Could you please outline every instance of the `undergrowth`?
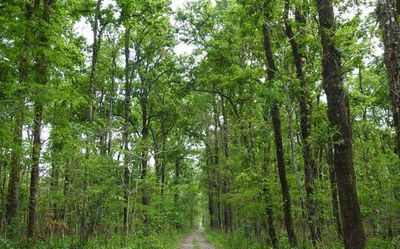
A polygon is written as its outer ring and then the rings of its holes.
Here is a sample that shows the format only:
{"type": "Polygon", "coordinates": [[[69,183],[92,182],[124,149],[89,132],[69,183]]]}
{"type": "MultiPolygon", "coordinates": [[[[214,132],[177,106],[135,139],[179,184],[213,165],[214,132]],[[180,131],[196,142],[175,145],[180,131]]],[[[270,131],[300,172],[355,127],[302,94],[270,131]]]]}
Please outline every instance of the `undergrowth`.
{"type": "Polygon", "coordinates": [[[33,244],[26,241],[18,241],[16,242],[0,237],[0,248],[3,249],[176,249],[179,245],[183,237],[186,233],[186,231],[170,231],[162,233],[154,233],[147,236],[139,235],[132,235],[128,238],[118,235],[112,236],[111,238],[97,237],[93,237],[83,243],[79,238],[73,237],[66,237],[63,239],[39,240],[33,244]]]}
{"type": "MultiPolygon", "coordinates": [[[[209,230],[206,230],[206,237],[210,243],[214,245],[218,249],[269,249],[273,248],[269,245],[268,238],[262,241],[252,238],[247,238],[244,234],[237,231],[231,233],[227,233],[209,230]]],[[[393,240],[385,240],[378,238],[368,238],[367,243],[366,249],[395,249],[400,248],[400,237],[393,240]]],[[[310,244],[303,244],[299,243],[299,246],[296,248],[290,246],[288,241],[285,237],[280,239],[279,249],[313,249],[310,244]]],[[[338,241],[333,241],[329,242],[325,241],[326,242],[321,242],[318,246],[318,248],[325,249],[344,249],[342,242],[338,241]]]]}

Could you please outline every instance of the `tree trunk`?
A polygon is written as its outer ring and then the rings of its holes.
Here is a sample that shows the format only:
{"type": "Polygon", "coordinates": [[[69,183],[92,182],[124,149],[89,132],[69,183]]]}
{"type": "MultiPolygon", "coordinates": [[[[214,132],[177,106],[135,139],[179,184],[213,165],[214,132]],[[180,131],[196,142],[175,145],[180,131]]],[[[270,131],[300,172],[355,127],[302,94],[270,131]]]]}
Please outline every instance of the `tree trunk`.
{"type": "MultiPolygon", "coordinates": [[[[317,241],[321,238],[318,238],[315,226],[316,216],[315,218],[316,210],[316,204],[314,196],[314,191],[315,185],[314,180],[316,176],[316,164],[314,158],[314,154],[309,139],[311,135],[312,125],[310,120],[311,114],[311,103],[309,95],[308,85],[303,70],[305,58],[301,51],[297,42],[291,25],[288,18],[290,0],[285,0],[284,21],[286,29],[286,34],[290,42],[294,61],[296,68],[296,75],[300,82],[301,89],[300,95],[298,100],[300,109],[301,133],[303,148],[302,153],[303,151],[304,166],[305,180],[306,198],[308,225],[310,232],[312,243],[315,248],[317,245],[317,241]]],[[[304,27],[304,23],[300,23],[304,20],[299,12],[296,16],[296,20],[304,27]]]]}
{"type": "MultiPolygon", "coordinates": [[[[181,155],[177,154],[175,160],[175,178],[174,182],[175,186],[175,192],[174,197],[175,207],[178,208],[179,208],[180,204],[179,203],[179,186],[181,174],[181,155]]],[[[177,222],[176,221],[175,228],[178,229],[182,229],[181,224],[177,222]]]]}
{"type": "MultiPolygon", "coordinates": [[[[101,9],[102,0],[98,0],[96,5],[95,12],[94,23],[92,28],[93,34],[92,57],[89,80],[89,86],[87,90],[88,100],[89,101],[87,109],[86,120],[90,126],[92,124],[94,116],[94,111],[95,89],[97,73],[97,66],[98,56],[100,48],[100,41],[99,28],[101,9]]],[[[87,212],[87,207],[88,197],[86,193],[88,186],[87,174],[88,176],[87,168],[84,169],[83,192],[83,197],[80,215],[80,236],[81,240],[87,240],[89,235],[88,230],[88,219],[89,215],[87,212]]],[[[90,146],[93,142],[94,138],[91,134],[87,134],[87,142],[85,155],[87,163],[90,158],[90,146]]]]}
{"type": "MultiPolygon", "coordinates": [[[[212,165],[211,154],[211,149],[209,144],[207,140],[205,143],[206,157],[206,168],[207,174],[208,194],[208,207],[210,223],[210,227],[214,229],[216,228],[215,213],[214,203],[213,188],[213,175],[211,169],[212,165]]],[[[208,135],[207,134],[206,139],[208,139],[208,135]]]]}
{"type": "Polygon", "coordinates": [[[282,192],[283,208],[285,225],[288,235],[291,246],[296,246],[297,244],[296,238],[294,230],[293,223],[291,208],[291,199],[289,190],[289,186],[286,175],[286,170],[285,166],[283,146],[281,130],[280,112],[278,104],[274,104],[271,109],[271,114],[273,126],[274,135],[275,139],[276,155],[277,159],[278,171],[282,192]]]}
{"type": "Polygon", "coordinates": [[[114,104],[115,100],[116,90],[116,84],[115,79],[117,64],[116,59],[117,61],[117,53],[113,51],[112,58],[111,80],[111,94],[109,102],[110,108],[109,106],[108,121],[108,132],[107,153],[110,158],[112,158],[112,121],[114,104]]]}
{"type": "MultiPolygon", "coordinates": [[[[11,224],[12,220],[16,215],[18,208],[18,191],[20,179],[20,167],[22,152],[22,142],[24,118],[25,99],[24,92],[21,90],[17,92],[19,112],[18,110],[15,116],[15,124],[13,132],[13,145],[14,147],[11,154],[11,168],[9,186],[7,198],[6,212],[5,213],[6,224],[11,224]]],[[[30,64],[27,57],[25,49],[29,49],[32,45],[28,35],[29,30],[31,27],[30,21],[34,13],[39,6],[39,2],[35,1],[33,5],[27,4],[26,7],[26,14],[25,18],[26,22],[25,29],[25,34],[22,52],[21,50],[19,69],[19,76],[20,84],[26,84],[30,70],[30,64]]]]}
{"type": "MultiPolygon", "coordinates": [[[[15,120],[15,125],[13,133],[13,137],[14,147],[11,154],[11,168],[9,186],[7,198],[7,201],[5,217],[7,225],[11,224],[12,220],[15,216],[17,212],[18,206],[18,189],[19,187],[21,166],[20,165],[22,153],[22,135],[24,119],[23,115],[22,110],[17,113],[15,120]]],[[[21,100],[21,107],[24,107],[23,101],[25,100],[21,100]]]]}
{"type": "MultiPolygon", "coordinates": [[[[273,126],[277,162],[279,175],[282,191],[282,195],[284,210],[283,208],[285,225],[288,236],[291,246],[295,247],[297,244],[296,236],[294,231],[292,215],[291,210],[291,201],[288,182],[286,176],[286,172],[283,146],[281,130],[280,109],[279,104],[275,101],[270,110],[273,126]]],[[[268,13],[266,13],[264,9],[264,23],[263,27],[264,49],[266,60],[266,65],[268,78],[271,83],[274,77],[276,69],[274,62],[270,40],[269,32],[270,32],[268,25],[269,19],[268,13]]]]}
{"type": "Polygon", "coordinates": [[[166,146],[167,136],[165,133],[164,129],[161,130],[163,130],[162,139],[161,153],[160,157],[161,157],[160,167],[161,179],[160,178],[161,184],[161,194],[163,197],[165,189],[166,173],[166,146]]]}
{"type": "Polygon", "coordinates": [[[213,128],[214,136],[214,155],[213,157],[214,161],[213,163],[215,176],[214,174],[214,179],[213,183],[216,196],[215,195],[216,207],[216,228],[221,229],[223,225],[221,208],[222,208],[220,195],[221,191],[220,192],[221,188],[220,184],[221,180],[219,169],[220,171],[219,146],[220,145],[219,138],[219,134],[218,129],[220,126],[219,118],[219,114],[217,110],[215,98],[214,99],[213,109],[214,111],[213,115],[214,119],[214,130],[213,128]]]}
{"type": "Polygon", "coordinates": [[[223,177],[223,194],[225,198],[224,205],[224,227],[227,232],[232,231],[233,227],[233,213],[232,208],[228,200],[229,199],[227,196],[230,192],[230,187],[231,181],[230,179],[231,175],[229,162],[228,131],[228,119],[224,101],[224,99],[221,95],[221,109],[223,120],[222,130],[223,146],[225,166],[223,177]]]}
{"type": "Polygon", "coordinates": [[[328,146],[327,158],[327,162],[329,167],[330,182],[331,194],[332,212],[334,219],[338,236],[339,240],[343,237],[341,220],[340,221],[339,206],[338,199],[337,186],[337,182],[336,177],[333,160],[333,147],[330,143],[328,146]]]}
{"type": "Polygon", "coordinates": [[[343,227],[344,243],[346,249],[363,249],[366,243],[357,194],[354,168],[353,163],[352,140],[352,133],[350,119],[349,101],[342,82],[340,55],[336,49],[334,42],[335,21],[332,2],[329,0],[317,0],[317,4],[319,15],[322,48],[323,86],[327,96],[328,108],[328,116],[330,124],[336,130],[333,136],[334,148],[334,163],[338,189],[341,214],[343,227]]]}
{"type": "Polygon", "coordinates": [[[129,128],[130,124],[129,120],[130,118],[131,96],[131,86],[129,60],[130,53],[129,49],[130,37],[130,29],[128,26],[125,31],[125,75],[124,110],[124,124],[122,137],[122,141],[124,145],[124,176],[123,180],[125,208],[124,206],[124,217],[123,215],[125,234],[128,235],[129,233],[129,209],[128,209],[130,193],[130,181],[129,158],[129,128]]]}
{"type": "MultiPolygon", "coordinates": [[[[33,136],[32,159],[32,164],[30,184],[30,191],[28,211],[28,219],[27,236],[32,239],[35,235],[36,213],[37,194],[39,185],[39,170],[41,147],[41,139],[43,112],[43,108],[44,104],[40,95],[34,104],[33,136]]],[[[42,85],[46,85],[48,81],[48,76],[47,59],[45,54],[42,50],[47,49],[48,45],[47,31],[42,31],[38,33],[38,47],[41,48],[38,53],[36,63],[36,75],[38,84],[42,85]]],[[[48,23],[50,22],[50,13],[51,7],[54,2],[53,0],[44,0],[42,20],[48,23]]]]}
{"type": "MultiPolygon", "coordinates": [[[[273,248],[275,249],[279,248],[278,244],[278,240],[276,234],[275,226],[274,225],[273,210],[271,201],[271,197],[268,183],[264,179],[263,190],[266,202],[266,216],[267,224],[268,226],[266,230],[268,231],[273,248]]],[[[270,146],[269,144],[265,146],[264,150],[263,171],[263,175],[266,180],[268,177],[268,169],[270,166],[270,160],[269,156],[270,146]]]]}
{"type": "Polygon", "coordinates": [[[178,207],[179,205],[179,189],[178,191],[180,181],[181,171],[181,158],[179,154],[176,156],[175,163],[175,184],[176,188],[174,198],[175,206],[178,207]]]}
{"type": "Polygon", "coordinates": [[[36,207],[37,197],[39,178],[39,165],[40,161],[41,141],[41,126],[43,114],[43,104],[36,101],[34,109],[34,117],[33,134],[34,138],[33,140],[32,161],[32,165],[30,183],[29,209],[28,218],[28,227],[27,234],[28,238],[33,238],[35,234],[36,214],[36,207]]]}
{"type": "Polygon", "coordinates": [[[89,90],[88,94],[89,100],[89,106],[87,116],[87,120],[91,121],[93,117],[94,100],[95,90],[95,84],[97,73],[97,65],[99,49],[99,42],[100,44],[99,35],[99,28],[100,14],[102,2],[102,0],[98,0],[96,5],[94,22],[93,29],[93,35],[92,56],[92,60],[90,72],[89,83],[89,90]]]}
{"type": "Polygon", "coordinates": [[[384,61],[386,68],[389,84],[390,94],[393,116],[393,124],[395,128],[396,135],[395,140],[395,151],[399,157],[400,155],[400,43],[400,34],[397,9],[397,0],[387,0],[383,1],[379,1],[378,8],[378,18],[383,32],[384,54],[384,61]]]}
{"type": "MultiPolygon", "coordinates": [[[[59,180],[61,165],[62,165],[61,158],[61,154],[63,147],[63,142],[62,137],[59,136],[60,132],[61,124],[62,120],[56,120],[58,119],[55,114],[54,121],[52,124],[53,128],[50,135],[52,144],[51,149],[51,164],[50,175],[51,179],[50,184],[50,193],[53,197],[50,201],[51,206],[52,210],[51,215],[52,215],[51,219],[52,219],[54,225],[52,231],[49,232],[53,233],[57,228],[58,222],[61,217],[59,206],[59,201],[56,197],[58,192],[59,180]]],[[[62,106],[55,105],[54,110],[62,106]]],[[[64,105],[63,108],[67,108],[64,105]]]]}
{"type": "MultiPolygon", "coordinates": [[[[143,87],[142,90],[143,92],[141,97],[140,95],[140,100],[142,112],[142,133],[141,131],[142,139],[141,162],[141,177],[144,182],[143,184],[142,195],[142,205],[147,206],[149,205],[149,195],[147,187],[146,180],[148,168],[148,150],[147,141],[149,133],[149,122],[148,111],[147,92],[143,87]]],[[[148,224],[149,220],[148,219],[148,215],[146,212],[143,216],[143,220],[145,224],[148,224]]]]}

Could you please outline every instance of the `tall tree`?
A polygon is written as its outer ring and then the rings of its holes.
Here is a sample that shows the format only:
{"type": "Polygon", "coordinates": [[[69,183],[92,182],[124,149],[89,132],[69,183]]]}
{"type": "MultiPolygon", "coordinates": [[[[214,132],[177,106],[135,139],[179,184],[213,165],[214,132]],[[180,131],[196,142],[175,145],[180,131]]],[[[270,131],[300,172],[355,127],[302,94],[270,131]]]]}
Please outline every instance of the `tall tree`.
{"type": "Polygon", "coordinates": [[[336,226],[336,230],[339,238],[342,238],[343,234],[342,230],[342,226],[339,211],[338,195],[337,186],[337,182],[335,170],[333,162],[334,155],[333,147],[330,142],[328,146],[327,151],[327,162],[329,166],[329,170],[330,184],[331,192],[332,212],[336,226]]]}
{"type": "Polygon", "coordinates": [[[223,175],[223,184],[222,191],[225,196],[224,207],[224,227],[227,232],[232,231],[233,227],[233,211],[230,203],[227,197],[231,190],[231,173],[229,157],[229,153],[228,126],[228,116],[225,101],[223,96],[221,96],[221,111],[223,123],[221,128],[222,136],[222,140],[223,152],[225,164],[225,169],[223,175]]]}
{"type": "Polygon", "coordinates": [[[15,117],[15,125],[13,131],[13,141],[14,143],[11,155],[11,165],[10,178],[7,199],[7,203],[5,217],[7,224],[11,224],[12,220],[16,215],[18,208],[18,191],[20,179],[21,163],[21,159],[23,151],[22,142],[24,119],[25,100],[26,90],[24,89],[28,78],[31,66],[27,52],[29,47],[31,46],[31,36],[29,32],[31,25],[31,21],[33,14],[39,6],[37,1],[32,4],[26,4],[25,8],[24,29],[24,42],[23,40],[20,53],[19,76],[20,89],[17,94],[18,98],[18,105],[15,117]]]}
{"type": "MultiPolygon", "coordinates": [[[[276,158],[278,167],[279,177],[281,185],[283,204],[283,209],[285,225],[288,236],[291,246],[297,246],[297,241],[296,236],[294,231],[294,227],[291,208],[291,200],[290,196],[288,180],[287,180],[283,145],[282,136],[281,126],[280,109],[279,103],[275,100],[271,107],[270,112],[271,117],[273,126],[275,145],[276,151],[276,158]]],[[[267,72],[268,80],[273,84],[274,77],[277,69],[274,61],[270,36],[270,15],[267,9],[268,4],[266,3],[262,9],[263,13],[263,24],[262,28],[263,34],[263,45],[264,49],[267,72]]]]}
{"type": "Polygon", "coordinates": [[[388,78],[393,118],[393,123],[395,130],[396,137],[395,138],[395,153],[400,157],[400,73],[400,33],[398,19],[398,1],[394,0],[387,0],[383,1],[379,1],[377,9],[379,22],[382,30],[384,49],[384,61],[388,78]]]}
{"type": "MultiPolygon", "coordinates": [[[[43,111],[44,105],[42,97],[44,96],[35,96],[34,110],[33,131],[32,163],[30,182],[30,188],[28,216],[28,223],[27,234],[28,238],[34,238],[35,233],[37,200],[37,196],[39,185],[39,172],[41,148],[42,143],[41,138],[42,129],[43,111]]],[[[46,28],[50,23],[51,9],[55,1],[51,0],[43,0],[43,10],[41,17],[39,18],[44,24],[38,33],[36,47],[35,45],[37,55],[36,56],[36,79],[39,86],[44,86],[49,82],[48,65],[48,60],[45,52],[49,47],[48,31],[46,28]]]]}
{"type": "Polygon", "coordinates": [[[97,65],[99,52],[100,48],[102,31],[103,29],[100,28],[100,22],[101,14],[102,0],[98,0],[96,4],[94,16],[94,20],[92,24],[93,34],[92,57],[91,65],[90,69],[89,82],[88,94],[89,100],[89,106],[87,116],[89,123],[93,118],[93,110],[94,106],[95,92],[97,72],[97,65]]]}
{"type": "MultiPolygon", "coordinates": [[[[315,248],[318,239],[319,240],[315,226],[316,217],[316,204],[314,196],[314,191],[315,185],[314,180],[316,176],[316,164],[314,158],[314,154],[310,140],[312,127],[311,118],[311,109],[312,109],[308,83],[304,71],[304,64],[306,60],[304,53],[305,49],[300,46],[295,36],[291,22],[288,17],[290,8],[290,0],[285,0],[284,7],[284,21],[286,34],[289,40],[296,69],[296,75],[300,83],[300,94],[298,100],[300,111],[301,131],[301,135],[303,143],[303,152],[305,180],[306,198],[308,217],[308,224],[313,244],[315,248]]],[[[303,29],[305,25],[305,19],[299,9],[296,9],[296,20],[301,29],[303,29]]],[[[300,34],[304,32],[300,30],[300,34]]]]}
{"type": "Polygon", "coordinates": [[[322,49],[322,66],[323,86],[327,96],[328,110],[328,118],[331,125],[334,130],[333,140],[334,144],[334,157],[333,159],[337,181],[343,230],[343,238],[346,249],[361,249],[365,247],[365,236],[361,216],[356,187],[356,182],[353,161],[352,134],[352,128],[350,122],[350,113],[348,97],[343,85],[342,78],[341,58],[334,41],[336,25],[333,7],[331,0],[317,0],[322,49]]]}
{"type": "MultiPolygon", "coordinates": [[[[272,246],[275,249],[279,248],[277,234],[276,236],[276,231],[274,223],[274,216],[273,212],[271,195],[268,182],[264,182],[263,188],[264,196],[265,194],[266,206],[266,210],[267,230],[269,234],[272,246]]],[[[268,168],[270,165],[270,155],[269,157],[270,149],[270,144],[266,144],[264,149],[263,162],[263,175],[264,177],[268,177],[268,173],[269,169],[268,168]]],[[[267,116],[268,114],[267,113],[265,117],[266,118],[265,122],[269,121],[267,116]]]]}
{"type": "Polygon", "coordinates": [[[131,68],[129,59],[130,53],[130,38],[131,32],[129,26],[127,26],[125,32],[124,43],[125,65],[125,75],[124,98],[124,124],[122,137],[122,141],[124,148],[124,178],[123,182],[125,203],[124,212],[124,221],[125,231],[128,236],[129,232],[129,217],[130,189],[130,172],[129,165],[130,161],[129,142],[129,137],[131,122],[130,118],[131,104],[131,76],[130,78],[132,68],[131,68]]]}

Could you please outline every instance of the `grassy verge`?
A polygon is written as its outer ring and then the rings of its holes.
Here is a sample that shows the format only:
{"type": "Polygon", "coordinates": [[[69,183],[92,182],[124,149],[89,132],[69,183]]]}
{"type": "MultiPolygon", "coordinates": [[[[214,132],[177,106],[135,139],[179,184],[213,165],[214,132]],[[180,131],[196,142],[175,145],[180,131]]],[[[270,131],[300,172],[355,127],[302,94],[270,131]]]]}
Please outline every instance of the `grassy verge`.
{"type": "Polygon", "coordinates": [[[218,232],[209,230],[206,230],[205,234],[208,241],[216,247],[216,249],[244,249],[242,248],[251,249],[268,249],[269,247],[262,246],[260,242],[247,240],[244,236],[237,232],[235,232],[228,234],[222,232],[218,232]]]}
{"type": "MultiPolygon", "coordinates": [[[[266,244],[261,244],[261,242],[255,240],[251,240],[247,238],[242,234],[238,232],[234,232],[229,234],[224,233],[210,230],[206,230],[205,234],[208,241],[216,247],[216,249],[270,249],[271,247],[266,244]]],[[[379,239],[380,238],[368,238],[366,249],[391,249],[400,248],[400,236],[391,241],[379,239]]],[[[325,241],[320,244],[318,248],[331,249],[343,249],[343,245],[341,241],[334,241],[325,241]]],[[[285,238],[280,241],[279,248],[282,249],[291,249],[291,248],[287,240],[285,238]]],[[[313,247],[309,243],[305,244],[299,243],[298,249],[303,248],[311,249],[313,247]]]]}
{"type": "Polygon", "coordinates": [[[71,248],[78,249],[176,249],[181,242],[183,237],[186,235],[187,231],[169,231],[162,233],[154,233],[147,236],[131,235],[127,240],[125,237],[116,235],[111,237],[112,238],[96,237],[92,238],[85,242],[80,241],[79,238],[69,237],[62,239],[53,239],[49,241],[37,241],[34,245],[24,242],[17,243],[0,237],[0,248],[9,249],[73,249],[71,248]]]}

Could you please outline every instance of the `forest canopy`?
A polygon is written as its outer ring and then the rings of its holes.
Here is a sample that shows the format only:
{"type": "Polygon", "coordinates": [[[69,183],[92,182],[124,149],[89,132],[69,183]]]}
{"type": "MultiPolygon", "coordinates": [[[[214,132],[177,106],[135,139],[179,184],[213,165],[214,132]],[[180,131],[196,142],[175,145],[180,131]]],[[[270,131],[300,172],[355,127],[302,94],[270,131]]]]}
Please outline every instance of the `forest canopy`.
{"type": "Polygon", "coordinates": [[[395,0],[148,0],[8,0],[0,2],[0,248],[127,248],[158,249],[213,248],[224,249],[299,248],[392,249],[400,247],[400,3],[395,0]]]}

